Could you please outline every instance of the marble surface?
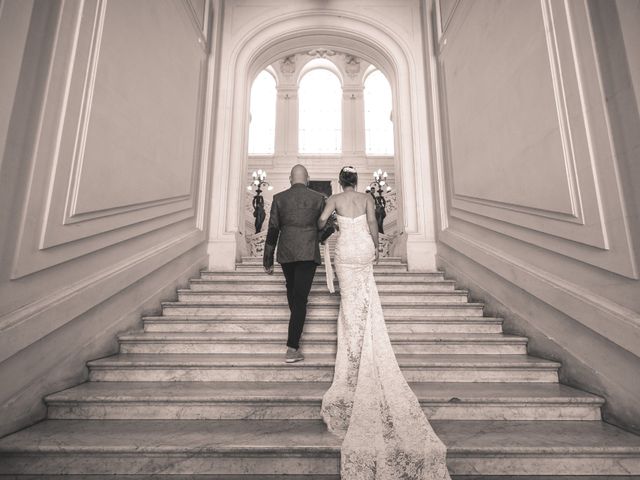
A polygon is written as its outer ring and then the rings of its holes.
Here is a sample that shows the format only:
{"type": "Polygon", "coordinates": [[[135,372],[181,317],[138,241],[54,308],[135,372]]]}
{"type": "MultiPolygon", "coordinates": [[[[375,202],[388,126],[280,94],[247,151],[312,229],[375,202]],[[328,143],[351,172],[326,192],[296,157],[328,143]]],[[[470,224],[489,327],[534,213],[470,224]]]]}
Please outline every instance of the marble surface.
{"type": "MultiPolygon", "coordinates": [[[[163,314],[174,315],[213,316],[226,317],[236,315],[252,315],[256,317],[283,316],[289,313],[288,305],[285,298],[278,303],[272,303],[267,310],[260,304],[252,304],[248,303],[240,305],[232,303],[226,304],[217,304],[174,302],[162,302],[163,314]]],[[[403,303],[387,302],[382,304],[385,309],[385,318],[391,315],[410,317],[417,315],[422,316],[483,316],[483,304],[468,302],[453,303],[425,304],[417,303],[413,304],[403,303]]],[[[332,315],[337,318],[338,308],[338,303],[323,305],[310,302],[308,308],[308,312],[310,316],[317,314],[332,315]]]]}
{"type": "MultiPolygon", "coordinates": [[[[50,418],[125,419],[320,419],[320,402],[330,383],[318,382],[89,382],[46,397],[50,418]]],[[[598,397],[558,384],[458,383],[413,383],[411,386],[428,417],[432,419],[495,420],[599,420],[602,400],[598,397]]]]}
{"type": "MultiPolygon", "coordinates": [[[[331,354],[309,354],[303,362],[288,364],[283,362],[282,355],[262,354],[121,354],[90,362],[90,379],[100,381],[315,381],[332,381],[335,356],[331,354]]],[[[461,382],[502,382],[507,381],[529,382],[557,382],[558,363],[525,355],[470,355],[458,354],[444,355],[400,354],[396,357],[408,382],[442,381],[461,382]]]]}
{"type": "MultiPolygon", "coordinates": [[[[0,440],[1,473],[12,473],[13,468],[28,468],[24,473],[43,473],[34,470],[45,468],[49,454],[52,464],[69,467],[69,458],[75,454],[92,460],[95,466],[99,467],[101,455],[113,463],[101,467],[122,469],[128,464],[137,469],[127,473],[154,473],[161,466],[171,473],[184,473],[183,468],[202,468],[189,473],[226,473],[215,468],[227,469],[232,464],[210,461],[216,457],[227,460],[232,457],[240,464],[243,457],[263,460],[244,464],[251,468],[278,468],[279,472],[295,473],[294,467],[310,473],[336,473],[340,439],[327,432],[322,421],[274,420],[232,421],[125,421],[49,420],[0,440]],[[38,457],[24,456],[38,453],[38,457]],[[184,462],[185,457],[195,461],[184,462]]],[[[432,421],[433,427],[448,449],[448,462],[453,474],[499,473],[521,474],[548,473],[594,474],[599,467],[601,473],[640,474],[640,438],[603,422],[581,421],[550,422],[542,421],[523,422],[501,421],[432,421]]],[[[100,473],[98,467],[93,472],[100,473]]]]}
{"type": "MultiPolygon", "coordinates": [[[[164,382],[129,382],[117,383],[87,382],[75,387],[47,396],[47,402],[77,400],[81,399],[85,401],[117,400],[184,401],[209,401],[254,399],[263,401],[290,400],[320,400],[323,393],[329,388],[330,382],[185,382],[179,384],[164,382]]],[[[485,403],[504,402],[515,402],[550,403],[569,402],[574,403],[601,404],[604,400],[595,395],[560,384],[422,382],[409,385],[420,400],[432,402],[449,402],[454,398],[461,402],[485,403]]]]}
{"type": "MultiPolygon", "coordinates": [[[[0,440],[0,475],[17,473],[140,474],[142,478],[203,474],[210,478],[267,480],[293,474],[328,480],[339,472],[339,439],[328,433],[319,416],[320,401],[332,378],[335,358],[337,303],[339,296],[319,292],[313,295],[303,339],[304,363],[284,364],[282,346],[289,316],[283,292],[274,290],[281,277],[236,272],[191,282],[203,290],[180,291],[196,302],[163,302],[165,316],[144,317],[145,331],[123,333],[119,339],[123,353],[89,362],[91,382],[48,396],[49,420],[0,440]],[[269,299],[269,309],[258,303],[246,305],[250,281],[259,282],[263,291],[257,298],[269,299]],[[215,286],[231,280],[238,284],[226,284],[226,292],[215,293],[215,286]]],[[[448,463],[454,475],[528,475],[542,473],[549,475],[640,472],[640,438],[599,421],[602,398],[558,384],[558,363],[526,355],[527,338],[502,334],[502,318],[483,317],[483,305],[458,301],[439,305],[436,299],[456,297],[466,300],[466,292],[455,292],[453,283],[443,283],[441,274],[381,273],[377,273],[389,290],[384,295],[386,320],[402,371],[442,440],[449,446],[448,463]],[[437,284],[452,289],[435,293],[424,293],[437,284]]]]}
{"type": "MultiPolygon", "coordinates": [[[[270,319],[245,317],[209,319],[203,316],[195,318],[187,316],[149,316],[143,318],[144,330],[151,332],[260,332],[266,333],[286,332],[288,328],[288,318],[283,317],[270,319]]],[[[502,333],[502,320],[498,318],[484,317],[450,317],[446,318],[430,317],[419,319],[408,319],[392,317],[386,319],[387,330],[392,333],[502,333]]],[[[335,317],[311,317],[306,320],[304,330],[305,334],[310,333],[337,333],[337,323],[335,317]]]]}
{"type": "MultiPolygon", "coordinates": [[[[232,475],[224,474],[220,475],[216,474],[207,474],[201,475],[197,474],[179,475],[150,474],[116,475],[39,475],[0,475],[0,480],[340,480],[340,476],[336,474],[332,475],[288,475],[284,479],[282,475],[268,475],[263,474],[255,475],[248,474],[232,475]]],[[[501,480],[510,480],[502,478],[501,480]]],[[[455,478],[452,480],[459,480],[455,478]]]]}
{"type": "MultiPolygon", "coordinates": [[[[183,289],[178,291],[178,298],[180,302],[211,304],[219,303],[223,304],[236,303],[240,304],[249,303],[258,303],[262,305],[269,305],[282,303],[283,297],[283,292],[264,292],[260,291],[248,292],[214,292],[183,289]]],[[[392,303],[418,304],[431,303],[458,303],[467,301],[468,292],[460,290],[436,292],[425,293],[421,292],[380,292],[380,299],[383,304],[392,303]]],[[[339,295],[329,293],[328,289],[313,291],[309,297],[309,304],[337,304],[341,301],[339,295]]]]}
{"type": "MultiPolygon", "coordinates": [[[[269,281],[273,282],[280,281],[284,281],[284,276],[281,270],[275,269],[273,276],[265,275],[264,270],[258,267],[254,267],[250,269],[240,269],[233,271],[216,272],[206,271],[201,272],[201,278],[206,281],[211,280],[231,280],[260,278],[264,281],[269,281]]],[[[387,282],[420,281],[440,281],[444,280],[444,274],[441,272],[420,272],[398,271],[394,270],[382,272],[375,268],[374,273],[376,281],[387,282]]],[[[324,271],[319,268],[316,272],[315,279],[322,281],[324,271]]]]}
{"type": "MultiPolygon", "coordinates": [[[[199,332],[172,332],[156,333],[140,331],[127,333],[119,335],[120,351],[124,353],[282,353],[287,334],[272,332],[217,333],[199,332]]],[[[498,333],[492,334],[462,333],[405,333],[389,332],[395,352],[399,354],[417,353],[440,354],[526,354],[527,338],[498,333]]],[[[305,353],[335,353],[337,349],[337,338],[335,334],[306,332],[301,339],[301,347],[305,353]]]]}
{"type": "MultiPolygon", "coordinates": [[[[285,284],[282,278],[278,278],[277,281],[264,282],[259,276],[242,281],[208,281],[197,279],[190,280],[190,288],[194,291],[217,292],[221,293],[228,292],[239,292],[250,290],[254,292],[275,293],[281,294],[286,292],[285,284]]],[[[429,281],[417,282],[413,281],[388,283],[382,282],[377,284],[378,291],[383,293],[396,292],[449,292],[454,291],[455,281],[429,281]]],[[[325,279],[317,278],[312,283],[311,290],[312,294],[328,292],[325,279]]],[[[336,292],[339,292],[339,286],[336,284],[336,292]]]]}
{"type": "MultiPolygon", "coordinates": [[[[187,341],[195,343],[202,342],[218,342],[232,341],[254,343],[259,342],[282,341],[282,335],[270,335],[265,332],[260,332],[260,335],[254,335],[250,332],[244,334],[232,332],[212,333],[168,332],[160,333],[155,333],[140,331],[133,331],[119,335],[119,340],[126,342],[134,341],[149,342],[174,341],[178,342],[187,341]]],[[[519,336],[499,333],[490,334],[459,332],[421,333],[392,332],[392,342],[429,343],[474,343],[478,342],[514,344],[526,344],[528,338],[519,336]]],[[[337,341],[336,335],[310,332],[304,334],[304,341],[310,344],[316,342],[320,343],[337,341]]]]}
{"type": "MultiPolygon", "coordinates": [[[[143,354],[120,354],[88,362],[89,367],[150,365],[154,366],[168,366],[177,365],[203,367],[214,365],[243,366],[259,366],[268,365],[285,367],[289,369],[310,366],[333,366],[335,360],[334,356],[327,354],[319,354],[306,356],[305,361],[294,364],[283,364],[282,355],[275,354],[247,355],[219,354],[181,354],[165,355],[143,354]]],[[[561,366],[556,362],[527,355],[429,355],[411,354],[409,355],[398,355],[397,359],[400,366],[433,367],[449,367],[482,369],[483,368],[519,368],[523,367],[555,369],[561,366]]]]}
{"type": "MultiPolygon", "coordinates": [[[[276,270],[273,275],[266,275],[264,271],[248,272],[239,271],[223,272],[202,272],[201,277],[197,278],[191,279],[191,283],[198,283],[214,285],[227,282],[240,285],[244,285],[256,282],[260,284],[274,285],[284,283],[284,275],[276,270]]],[[[399,284],[432,283],[453,282],[450,280],[446,280],[443,274],[424,273],[416,272],[387,272],[383,274],[373,271],[377,284],[399,284]]],[[[313,280],[313,284],[327,284],[324,275],[316,273],[313,280]]]]}

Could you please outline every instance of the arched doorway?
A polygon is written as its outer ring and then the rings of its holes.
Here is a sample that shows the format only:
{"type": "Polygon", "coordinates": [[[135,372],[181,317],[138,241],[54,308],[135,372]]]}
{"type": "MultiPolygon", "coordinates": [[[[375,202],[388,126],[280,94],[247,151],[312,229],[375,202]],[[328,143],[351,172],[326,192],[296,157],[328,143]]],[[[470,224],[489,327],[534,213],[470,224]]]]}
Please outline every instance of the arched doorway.
{"type": "MultiPolygon", "coordinates": [[[[245,203],[248,165],[247,157],[250,89],[253,79],[268,66],[296,54],[321,50],[340,52],[376,66],[389,80],[393,94],[393,108],[396,127],[394,137],[394,171],[397,175],[396,184],[399,199],[400,241],[405,247],[400,249],[411,270],[430,270],[435,268],[435,250],[431,180],[428,165],[428,141],[426,133],[426,101],[424,93],[423,60],[414,58],[402,42],[370,19],[324,10],[301,16],[278,16],[255,25],[233,45],[228,45],[220,61],[229,68],[220,81],[220,96],[216,115],[217,121],[213,204],[219,207],[212,214],[209,248],[211,269],[232,270],[243,252],[245,203]]],[[[288,148],[285,155],[287,168],[297,161],[297,149],[288,148]]],[[[278,95],[296,95],[294,91],[279,90],[278,95]]],[[[329,178],[336,177],[333,169],[325,174],[329,178]]]]}
{"type": "Polygon", "coordinates": [[[255,218],[263,213],[254,210],[254,204],[264,205],[267,217],[273,195],[289,187],[289,174],[291,166],[301,162],[307,167],[312,181],[310,187],[325,186],[321,191],[326,195],[340,191],[336,174],[345,164],[355,167],[360,175],[359,189],[363,191],[373,183],[373,172],[384,172],[381,188],[373,188],[372,194],[378,197],[377,202],[386,206],[384,218],[380,215],[385,227],[380,236],[380,253],[382,257],[397,255],[403,225],[398,213],[398,194],[395,188],[395,154],[391,84],[378,67],[350,53],[321,48],[315,48],[278,59],[256,75],[251,87],[247,169],[245,173],[248,185],[244,203],[244,221],[238,226],[244,234],[248,256],[261,256],[267,232],[255,218]],[[269,190],[262,187],[256,194],[253,172],[268,171],[269,190]]]}

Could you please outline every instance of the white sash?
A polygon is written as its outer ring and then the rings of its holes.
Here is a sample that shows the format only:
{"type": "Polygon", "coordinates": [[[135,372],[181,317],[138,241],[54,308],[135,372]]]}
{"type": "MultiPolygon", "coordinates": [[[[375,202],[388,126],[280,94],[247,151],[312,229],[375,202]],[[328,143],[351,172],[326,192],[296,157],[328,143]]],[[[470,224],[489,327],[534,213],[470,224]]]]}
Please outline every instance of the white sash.
{"type": "Polygon", "coordinates": [[[324,248],[324,257],[326,273],[326,280],[328,288],[331,293],[334,293],[335,291],[333,280],[333,272],[330,255],[330,250],[329,243],[325,241],[324,248]]]}

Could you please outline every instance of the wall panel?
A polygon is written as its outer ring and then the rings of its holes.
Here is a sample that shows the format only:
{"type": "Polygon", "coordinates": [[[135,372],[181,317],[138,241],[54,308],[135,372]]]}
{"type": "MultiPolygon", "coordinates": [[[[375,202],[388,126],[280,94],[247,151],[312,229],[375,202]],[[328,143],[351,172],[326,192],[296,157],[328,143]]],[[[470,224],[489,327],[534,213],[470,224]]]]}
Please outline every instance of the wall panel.
{"type": "MultiPolygon", "coordinates": [[[[83,345],[82,355],[73,355],[76,371],[84,361],[104,355],[106,345],[113,341],[113,327],[132,305],[108,301],[133,285],[141,298],[147,298],[162,284],[165,291],[206,264],[206,236],[210,164],[204,129],[211,129],[212,120],[204,115],[207,103],[211,107],[215,59],[210,55],[214,44],[210,29],[219,4],[206,0],[87,0],[83,1],[37,0],[30,2],[8,0],[10,11],[2,3],[0,22],[15,22],[16,28],[8,32],[18,49],[5,79],[17,78],[12,111],[7,123],[7,142],[0,145],[0,209],[3,226],[0,249],[0,376],[11,376],[7,368],[24,367],[25,381],[38,382],[28,365],[36,343],[57,359],[75,345],[52,343],[53,333],[63,330],[66,343],[76,336],[73,329],[85,324],[82,337],[97,339],[90,345],[83,345]],[[76,320],[101,305],[103,326],[76,320]]],[[[5,384],[4,398],[14,398],[13,411],[31,407],[40,400],[20,391],[22,383],[5,384]]],[[[0,422],[0,435],[37,414],[28,410],[17,422],[0,422]]],[[[136,324],[130,315],[121,328],[131,328],[136,324]]],[[[39,368],[38,378],[47,374],[39,368]]]]}
{"type": "MultiPolygon", "coordinates": [[[[505,316],[518,317],[517,333],[539,338],[544,335],[545,353],[568,364],[564,380],[582,386],[589,385],[606,397],[605,415],[612,421],[637,429],[637,400],[624,385],[640,359],[640,287],[637,257],[640,249],[638,208],[637,127],[640,123],[636,99],[640,88],[633,59],[640,58],[640,45],[627,41],[638,36],[638,29],[618,15],[618,2],[540,0],[525,2],[498,0],[435,1],[438,29],[434,54],[437,70],[442,154],[434,157],[438,181],[439,266],[463,277],[468,286],[483,285],[479,294],[490,304],[499,304],[505,316]],[[607,358],[621,360],[613,369],[607,358]],[[590,358],[587,343],[597,349],[590,358]]],[[[623,9],[628,17],[633,3],[625,3],[623,9]]]]}
{"type": "Polygon", "coordinates": [[[192,217],[199,168],[198,119],[202,114],[203,89],[206,70],[206,51],[195,32],[187,10],[177,2],[126,2],[122,0],[69,3],[61,9],[52,66],[47,90],[61,95],[48,95],[42,114],[42,129],[35,153],[35,167],[26,215],[41,221],[24,224],[12,276],[17,278],[134,236],[192,217]]]}
{"type": "Polygon", "coordinates": [[[446,88],[446,107],[443,115],[448,134],[446,162],[450,215],[631,278],[637,278],[638,273],[619,192],[603,189],[604,185],[613,183],[617,174],[601,86],[597,83],[598,66],[586,4],[579,2],[566,3],[542,1],[538,2],[492,2],[488,5],[463,1],[451,21],[450,31],[441,37],[438,58],[441,79],[446,88]]]}

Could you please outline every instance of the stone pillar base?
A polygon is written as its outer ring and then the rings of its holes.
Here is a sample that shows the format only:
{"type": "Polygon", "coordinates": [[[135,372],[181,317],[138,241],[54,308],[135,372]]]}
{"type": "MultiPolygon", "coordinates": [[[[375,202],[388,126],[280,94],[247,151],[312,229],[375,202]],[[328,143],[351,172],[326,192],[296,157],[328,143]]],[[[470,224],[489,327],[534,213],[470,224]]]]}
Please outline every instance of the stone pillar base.
{"type": "Polygon", "coordinates": [[[229,236],[228,238],[218,239],[209,239],[207,250],[209,257],[208,267],[210,271],[234,271],[236,267],[237,247],[235,236],[229,236]]]}
{"type": "Polygon", "coordinates": [[[436,241],[426,240],[420,236],[409,234],[407,239],[406,250],[408,267],[409,271],[418,272],[423,272],[436,271],[436,241]]]}

